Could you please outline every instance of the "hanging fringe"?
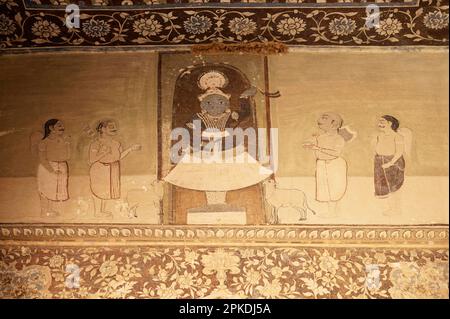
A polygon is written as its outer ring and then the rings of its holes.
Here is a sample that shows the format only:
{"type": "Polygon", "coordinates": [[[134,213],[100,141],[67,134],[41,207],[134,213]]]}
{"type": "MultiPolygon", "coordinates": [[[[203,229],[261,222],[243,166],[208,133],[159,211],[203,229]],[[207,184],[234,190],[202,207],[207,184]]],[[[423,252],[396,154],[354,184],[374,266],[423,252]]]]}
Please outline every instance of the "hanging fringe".
{"type": "Polygon", "coordinates": [[[215,43],[200,45],[193,45],[191,48],[191,52],[194,54],[203,54],[226,53],[243,53],[254,54],[269,55],[286,53],[288,52],[288,48],[285,44],[276,42],[255,42],[247,43],[229,44],[219,43],[215,43]]]}

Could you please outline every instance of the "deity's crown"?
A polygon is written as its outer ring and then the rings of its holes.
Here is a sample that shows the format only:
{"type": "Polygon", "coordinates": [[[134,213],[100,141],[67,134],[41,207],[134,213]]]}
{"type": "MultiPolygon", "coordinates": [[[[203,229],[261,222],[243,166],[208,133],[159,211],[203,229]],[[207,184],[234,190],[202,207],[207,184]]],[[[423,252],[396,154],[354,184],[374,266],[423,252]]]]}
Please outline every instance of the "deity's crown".
{"type": "Polygon", "coordinates": [[[200,102],[204,100],[207,96],[214,95],[219,95],[225,97],[226,99],[230,99],[231,95],[223,92],[219,89],[215,88],[217,89],[210,89],[208,90],[204,93],[199,95],[198,98],[200,101],[200,102]]]}
{"type": "Polygon", "coordinates": [[[215,70],[210,70],[210,71],[203,73],[198,79],[198,85],[201,89],[206,90],[214,88],[222,88],[226,87],[228,83],[228,79],[227,78],[222,72],[215,70]]]}
{"type": "Polygon", "coordinates": [[[215,70],[210,71],[206,72],[201,75],[198,80],[198,87],[206,91],[198,96],[198,98],[201,101],[206,97],[213,94],[222,96],[228,99],[230,98],[230,95],[223,92],[221,89],[228,85],[228,80],[226,76],[222,72],[215,70]]]}

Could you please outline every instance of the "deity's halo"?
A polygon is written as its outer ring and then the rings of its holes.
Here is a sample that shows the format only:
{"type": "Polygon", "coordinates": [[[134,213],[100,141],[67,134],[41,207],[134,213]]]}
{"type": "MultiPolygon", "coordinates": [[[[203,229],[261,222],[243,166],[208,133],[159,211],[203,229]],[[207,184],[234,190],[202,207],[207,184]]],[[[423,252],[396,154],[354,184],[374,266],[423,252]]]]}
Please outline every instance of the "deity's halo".
{"type": "Polygon", "coordinates": [[[228,83],[228,79],[227,78],[222,72],[215,70],[211,70],[204,73],[199,77],[198,81],[198,85],[201,89],[206,90],[211,89],[222,88],[226,87],[228,83]]]}

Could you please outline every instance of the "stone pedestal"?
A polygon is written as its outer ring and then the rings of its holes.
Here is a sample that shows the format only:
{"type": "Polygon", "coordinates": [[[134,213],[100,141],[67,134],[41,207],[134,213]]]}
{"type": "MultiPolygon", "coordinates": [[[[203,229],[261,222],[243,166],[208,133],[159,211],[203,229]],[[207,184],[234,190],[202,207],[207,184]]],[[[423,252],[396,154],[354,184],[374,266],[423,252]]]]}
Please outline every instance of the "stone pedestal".
{"type": "Polygon", "coordinates": [[[233,224],[246,225],[246,212],[243,208],[241,211],[213,211],[203,212],[197,211],[197,212],[189,210],[187,214],[187,224],[204,225],[219,225],[233,224]]]}
{"type": "Polygon", "coordinates": [[[225,197],[226,199],[226,192],[206,192],[207,204],[206,206],[189,209],[187,212],[187,224],[208,224],[212,225],[221,224],[237,224],[242,225],[246,224],[246,209],[226,204],[225,197]]]}

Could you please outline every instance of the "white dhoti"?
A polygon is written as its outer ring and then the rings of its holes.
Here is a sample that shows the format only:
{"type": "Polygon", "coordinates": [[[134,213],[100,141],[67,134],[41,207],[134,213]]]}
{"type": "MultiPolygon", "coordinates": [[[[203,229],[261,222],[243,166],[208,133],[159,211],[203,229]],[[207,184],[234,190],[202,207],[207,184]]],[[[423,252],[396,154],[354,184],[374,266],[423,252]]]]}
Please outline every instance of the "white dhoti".
{"type": "MultiPolygon", "coordinates": [[[[164,179],[168,183],[181,187],[189,189],[205,191],[228,191],[240,189],[257,184],[269,177],[274,171],[264,167],[248,153],[245,151],[236,156],[229,155],[230,163],[218,162],[209,162],[203,158],[200,152],[195,153],[191,156],[190,154],[186,154],[182,159],[170,172],[164,179]]],[[[227,152],[219,152],[218,158],[226,158],[227,152]]],[[[233,153],[235,151],[231,150],[229,152],[233,153]]]]}
{"type": "Polygon", "coordinates": [[[90,170],[90,184],[92,193],[97,197],[104,200],[116,199],[120,199],[121,194],[120,175],[120,161],[114,161],[116,162],[106,163],[96,162],[91,165],[90,170]]]}
{"type": "Polygon", "coordinates": [[[338,201],[344,196],[347,186],[347,162],[341,157],[330,160],[316,160],[316,200],[321,202],[338,201]]]}
{"type": "Polygon", "coordinates": [[[48,162],[54,170],[59,172],[54,173],[47,170],[43,165],[39,164],[37,174],[38,190],[41,195],[50,200],[57,201],[64,201],[69,198],[68,193],[68,167],[67,162],[48,162]]]}

